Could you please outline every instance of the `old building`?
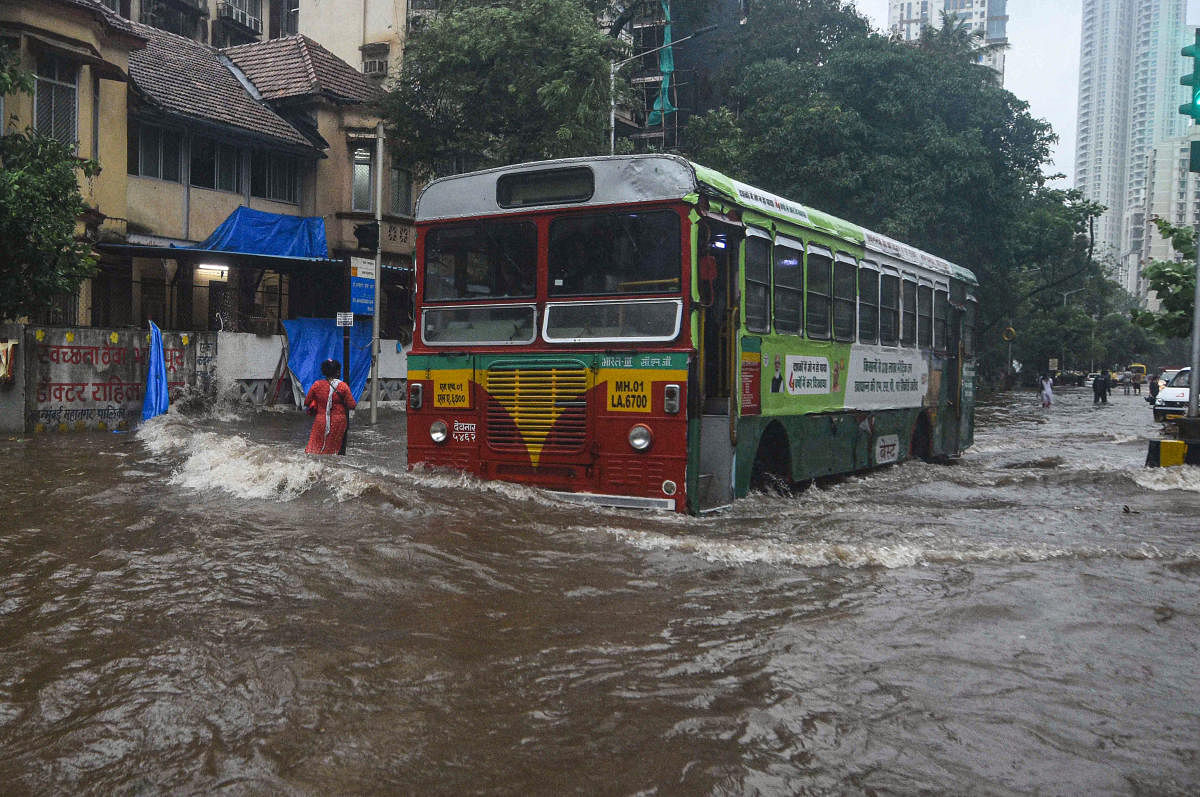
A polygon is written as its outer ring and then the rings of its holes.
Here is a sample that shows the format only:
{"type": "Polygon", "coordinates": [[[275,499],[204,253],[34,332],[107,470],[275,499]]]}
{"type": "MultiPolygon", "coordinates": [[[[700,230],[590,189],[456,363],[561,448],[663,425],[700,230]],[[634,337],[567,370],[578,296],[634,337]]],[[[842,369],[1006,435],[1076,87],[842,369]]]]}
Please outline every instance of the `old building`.
{"type": "MultiPolygon", "coordinates": [[[[151,318],[167,329],[277,331],[279,320],[304,315],[327,317],[348,308],[346,255],[374,255],[361,249],[354,228],[375,219],[373,183],[382,165],[385,185],[381,242],[385,264],[382,314],[385,336],[405,337],[412,244],[412,187],[405,173],[376,162],[371,104],[379,85],[310,39],[294,35],[265,41],[229,35],[230,31],[256,34],[262,18],[208,13],[206,4],[189,2],[127,3],[92,0],[11,0],[0,7],[0,35],[39,76],[35,97],[6,97],[5,114],[75,143],[81,156],[99,159],[103,173],[82,188],[92,211],[80,233],[93,236],[102,268],[76,297],[65,297],[57,316],[44,322],[113,327],[142,326],[151,318]],[[284,217],[319,218],[326,230],[320,251],[214,251],[199,246],[240,207],[284,217]],[[150,7],[160,28],[123,18],[119,12],[145,18],[150,7]],[[204,43],[206,38],[232,44],[220,50],[204,43]]],[[[265,4],[232,0],[217,6],[259,12],[265,4]]]]}

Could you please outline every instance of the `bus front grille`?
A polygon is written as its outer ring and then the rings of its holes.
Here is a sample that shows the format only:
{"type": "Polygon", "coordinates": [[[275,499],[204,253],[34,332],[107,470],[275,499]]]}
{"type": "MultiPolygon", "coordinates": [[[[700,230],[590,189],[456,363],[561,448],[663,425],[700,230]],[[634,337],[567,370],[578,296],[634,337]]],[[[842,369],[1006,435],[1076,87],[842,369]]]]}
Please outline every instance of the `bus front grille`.
{"type": "Polygon", "coordinates": [[[543,453],[560,452],[577,452],[584,447],[587,431],[587,408],[588,370],[580,365],[512,365],[494,364],[486,373],[487,410],[487,444],[494,450],[510,452],[527,452],[536,466],[543,453]]]}

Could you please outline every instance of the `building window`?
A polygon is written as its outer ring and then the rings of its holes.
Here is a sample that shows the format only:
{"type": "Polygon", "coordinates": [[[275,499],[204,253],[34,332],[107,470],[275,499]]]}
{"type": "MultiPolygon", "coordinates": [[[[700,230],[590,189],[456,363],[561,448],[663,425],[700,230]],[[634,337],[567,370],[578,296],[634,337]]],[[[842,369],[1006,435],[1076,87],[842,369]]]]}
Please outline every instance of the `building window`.
{"type": "Polygon", "coordinates": [[[233,192],[241,192],[240,151],[232,145],[218,143],[213,139],[205,137],[195,137],[192,142],[191,155],[191,185],[198,187],[233,192]]]}
{"type": "Polygon", "coordinates": [[[299,180],[300,172],[298,159],[292,156],[256,151],[252,154],[251,173],[251,195],[256,197],[294,204],[299,203],[299,180]]]}
{"type": "Polygon", "coordinates": [[[300,0],[270,0],[270,38],[277,38],[297,35],[299,31],[299,12],[300,0]]]}
{"type": "Polygon", "coordinates": [[[142,6],[140,17],[141,22],[163,30],[193,39],[197,38],[197,33],[200,28],[199,21],[199,10],[191,3],[181,5],[159,0],[146,0],[142,6]]]}
{"type": "Polygon", "coordinates": [[[181,182],[181,138],[179,132],[131,121],[128,130],[128,148],[127,171],[131,175],[157,178],[173,182],[181,182]]]}
{"type": "Polygon", "coordinates": [[[77,146],[77,85],[78,65],[55,56],[43,55],[38,58],[36,71],[34,128],[37,132],[72,146],[77,146]]]}
{"type": "Polygon", "coordinates": [[[390,174],[391,192],[391,214],[412,216],[412,183],[411,172],[402,169],[392,168],[390,174]]]}
{"type": "Polygon", "coordinates": [[[373,203],[373,159],[372,150],[368,147],[363,146],[353,150],[352,181],[352,195],[351,210],[369,212],[374,210],[373,203]]]}

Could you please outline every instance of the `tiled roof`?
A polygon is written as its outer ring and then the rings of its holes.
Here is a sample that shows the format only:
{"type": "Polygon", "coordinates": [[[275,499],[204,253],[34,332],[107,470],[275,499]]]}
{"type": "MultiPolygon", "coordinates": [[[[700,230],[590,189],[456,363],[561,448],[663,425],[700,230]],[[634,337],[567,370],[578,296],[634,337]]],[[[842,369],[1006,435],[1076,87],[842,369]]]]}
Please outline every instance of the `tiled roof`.
{"type": "Polygon", "coordinates": [[[222,50],[251,81],[265,100],[271,100],[318,95],[329,97],[337,101],[357,103],[374,101],[380,93],[377,84],[325,48],[304,36],[291,36],[227,48],[222,50]]]}
{"type": "Polygon", "coordinates": [[[253,97],[216,50],[193,40],[138,23],[129,23],[137,33],[148,38],[147,46],[130,54],[130,76],[138,89],[151,103],[176,114],[234,128],[310,149],[313,145],[298,130],[264,104],[253,97]]]}
{"type": "Polygon", "coordinates": [[[134,35],[139,35],[132,23],[119,15],[97,0],[56,0],[60,4],[84,9],[93,12],[103,19],[106,24],[115,29],[134,35]]]}

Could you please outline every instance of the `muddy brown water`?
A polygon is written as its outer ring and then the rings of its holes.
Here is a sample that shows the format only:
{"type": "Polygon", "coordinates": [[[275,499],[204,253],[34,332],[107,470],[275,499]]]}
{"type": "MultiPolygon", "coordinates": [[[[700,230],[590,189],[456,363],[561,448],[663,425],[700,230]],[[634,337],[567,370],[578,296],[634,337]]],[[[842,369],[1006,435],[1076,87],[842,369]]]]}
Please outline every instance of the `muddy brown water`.
{"type": "Polygon", "coordinates": [[[1099,409],[1085,390],[1066,390],[1045,413],[1032,393],[994,395],[979,408],[977,443],[956,465],[905,464],[811,488],[798,496],[756,495],[717,515],[695,518],[562,506],[535,490],[404,468],[402,414],[385,411],[377,428],[356,423],[347,458],[315,459],[302,454],[309,419],[300,413],[219,412],[202,418],[165,416],[130,434],[0,439],[0,791],[6,794],[912,794],[1196,794],[1200,783],[1200,468],[1145,470],[1146,438],[1160,433],[1141,397],[1119,395],[1099,409]]]}

